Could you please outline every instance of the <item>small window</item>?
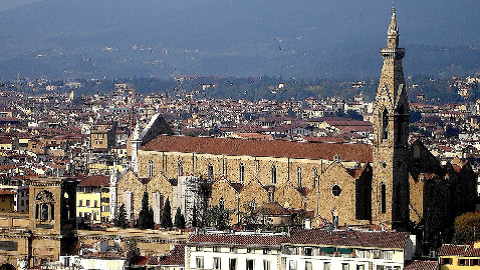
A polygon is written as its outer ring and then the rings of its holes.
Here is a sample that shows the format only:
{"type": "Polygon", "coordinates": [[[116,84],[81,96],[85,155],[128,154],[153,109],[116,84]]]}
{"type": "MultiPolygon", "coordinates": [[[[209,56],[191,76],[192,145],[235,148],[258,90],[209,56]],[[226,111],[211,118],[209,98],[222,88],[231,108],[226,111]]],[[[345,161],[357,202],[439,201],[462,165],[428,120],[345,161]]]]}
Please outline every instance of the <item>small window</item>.
{"type": "Polygon", "coordinates": [[[264,248],[263,250],[263,254],[269,254],[270,250],[268,248],[264,248]]]}
{"type": "Polygon", "coordinates": [[[212,248],[213,252],[219,252],[220,248],[217,246],[213,246],[212,248]]]}
{"type": "Polygon", "coordinates": [[[202,251],[203,249],[203,247],[201,246],[196,246],[195,249],[195,251],[202,251]]]}
{"type": "Polygon", "coordinates": [[[471,259],[470,262],[470,266],[479,266],[479,259],[471,259]]]}
{"type": "Polygon", "coordinates": [[[290,260],[289,263],[289,270],[297,270],[297,262],[293,260],[290,260]]]}
{"type": "Polygon", "coordinates": [[[252,259],[247,259],[246,262],[246,270],[254,270],[254,260],[252,259]]]}
{"type": "Polygon", "coordinates": [[[86,206],[89,207],[90,205],[90,200],[86,200],[86,206]]]}
{"type": "Polygon", "coordinates": [[[229,270],[236,270],[237,268],[237,260],[236,258],[232,258],[230,259],[229,260],[229,270]]]}
{"type": "Polygon", "coordinates": [[[305,270],[313,270],[312,266],[312,262],[308,261],[306,261],[305,264],[305,270]]]}
{"type": "Polygon", "coordinates": [[[347,263],[342,263],[341,268],[343,270],[350,270],[350,265],[347,263]]]}
{"type": "Polygon", "coordinates": [[[304,255],[307,256],[312,256],[312,248],[305,248],[304,251],[304,255]]]}
{"type": "Polygon", "coordinates": [[[79,202],[78,206],[80,206],[80,208],[83,204],[83,200],[79,200],[79,202]]]}
{"type": "Polygon", "coordinates": [[[234,247],[230,247],[230,252],[233,253],[238,253],[238,248],[234,247]]]}
{"type": "Polygon", "coordinates": [[[263,263],[263,270],[268,270],[272,269],[270,267],[270,261],[268,260],[264,260],[263,263]]]}
{"type": "Polygon", "coordinates": [[[221,269],[221,259],[217,257],[213,258],[213,269],[221,269]]]}
{"type": "Polygon", "coordinates": [[[203,256],[200,256],[196,257],[196,268],[204,268],[204,258],[203,256]]]}
{"type": "Polygon", "coordinates": [[[323,270],[331,270],[331,263],[330,262],[326,262],[325,261],[323,270]]]}
{"type": "Polygon", "coordinates": [[[252,253],[253,249],[251,248],[247,248],[247,253],[252,253]]]}
{"type": "Polygon", "coordinates": [[[466,259],[458,259],[458,265],[461,266],[467,266],[468,264],[467,265],[468,260],[466,259]]]}

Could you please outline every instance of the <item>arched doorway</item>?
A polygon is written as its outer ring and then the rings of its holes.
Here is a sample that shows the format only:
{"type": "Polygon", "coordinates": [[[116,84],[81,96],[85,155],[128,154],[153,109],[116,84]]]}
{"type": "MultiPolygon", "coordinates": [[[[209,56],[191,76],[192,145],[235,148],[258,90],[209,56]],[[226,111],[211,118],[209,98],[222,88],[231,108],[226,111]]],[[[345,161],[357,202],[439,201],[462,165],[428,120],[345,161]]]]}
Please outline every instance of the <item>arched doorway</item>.
{"type": "Polygon", "coordinates": [[[5,264],[4,264],[0,266],[0,270],[13,270],[17,269],[12,265],[7,263],[5,264]]]}

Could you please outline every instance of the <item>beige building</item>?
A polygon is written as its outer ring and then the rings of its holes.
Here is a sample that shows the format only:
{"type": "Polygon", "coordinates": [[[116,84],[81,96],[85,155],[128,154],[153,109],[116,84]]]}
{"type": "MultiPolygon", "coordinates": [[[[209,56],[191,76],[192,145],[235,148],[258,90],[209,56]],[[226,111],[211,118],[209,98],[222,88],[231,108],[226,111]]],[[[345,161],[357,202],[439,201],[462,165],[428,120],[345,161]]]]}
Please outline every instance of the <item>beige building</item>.
{"type": "Polygon", "coordinates": [[[140,211],[143,192],[147,190],[154,213],[160,213],[166,198],[174,201],[172,212],[179,206],[189,220],[193,203],[199,209],[223,202],[226,208],[233,210],[231,224],[241,223],[246,204],[253,204],[261,207],[267,204],[276,203],[293,212],[300,210],[313,212],[312,227],[322,226],[329,222],[352,225],[365,225],[376,224],[389,229],[407,230],[423,222],[426,238],[438,241],[451,225],[455,217],[464,212],[474,210],[476,193],[476,176],[469,164],[460,160],[443,165],[418,141],[409,144],[409,103],[405,85],[402,62],[405,52],[399,45],[399,34],[395,10],[393,10],[387,38],[387,46],[381,49],[381,55],[384,61],[374,107],[373,121],[374,137],[373,144],[331,143],[312,143],[279,141],[189,137],[160,135],[153,139],[146,139],[137,135],[148,133],[136,131],[131,141],[132,168],[119,176],[115,190],[117,206],[127,204],[130,218],[135,219],[140,211]]]}
{"type": "Polygon", "coordinates": [[[23,213],[14,212],[10,213],[1,213],[0,226],[0,269],[24,269],[38,267],[48,262],[58,261],[59,255],[71,254],[76,245],[77,240],[75,236],[75,179],[65,178],[46,178],[41,178],[31,179],[29,183],[29,213],[23,213]]]}

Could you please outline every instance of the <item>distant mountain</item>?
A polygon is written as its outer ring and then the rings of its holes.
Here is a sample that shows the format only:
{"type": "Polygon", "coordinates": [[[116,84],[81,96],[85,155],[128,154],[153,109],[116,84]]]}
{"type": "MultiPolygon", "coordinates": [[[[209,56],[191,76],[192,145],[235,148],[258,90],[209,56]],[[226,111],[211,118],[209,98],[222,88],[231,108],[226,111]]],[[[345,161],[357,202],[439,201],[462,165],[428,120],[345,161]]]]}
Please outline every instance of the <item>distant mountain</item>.
{"type": "MultiPolygon", "coordinates": [[[[377,0],[356,1],[348,0],[293,0],[289,1],[267,0],[140,0],[44,0],[0,13],[0,80],[12,79],[17,76],[32,78],[42,76],[68,78],[90,78],[138,76],[153,76],[164,77],[183,74],[210,75],[260,76],[266,74],[288,77],[353,78],[377,77],[382,61],[377,50],[386,43],[386,31],[390,16],[391,1],[377,0]]],[[[405,69],[407,74],[445,75],[470,73],[479,69],[480,21],[474,19],[480,3],[475,0],[464,0],[460,3],[445,0],[429,1],[405,0],[396,4],[402,44],[406,48],[405,69]]]]}

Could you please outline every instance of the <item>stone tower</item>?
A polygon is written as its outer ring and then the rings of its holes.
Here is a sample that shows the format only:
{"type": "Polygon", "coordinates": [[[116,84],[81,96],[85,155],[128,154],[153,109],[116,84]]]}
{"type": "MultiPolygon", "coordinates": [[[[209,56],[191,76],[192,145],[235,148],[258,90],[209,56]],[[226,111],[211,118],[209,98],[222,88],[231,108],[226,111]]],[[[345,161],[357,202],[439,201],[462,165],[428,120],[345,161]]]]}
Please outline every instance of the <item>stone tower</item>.
{"type": "Polygon", "coordinates": [[[372,213],[372,222],[381,223],[393,229],[402,230],[409,220],[409,192],[408,169],[408,142],[409,120],[409,105],[406,90],[402,62],[405,52],[403,48],[399,48],[399,30],[397,24],[395,7],[393,7],[391,21],[388,29],[387,40],[387,46],[380,49],[381,55],[384,60],[374,106],[374,137],[373,146],[372,213]]]}

